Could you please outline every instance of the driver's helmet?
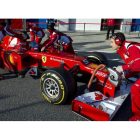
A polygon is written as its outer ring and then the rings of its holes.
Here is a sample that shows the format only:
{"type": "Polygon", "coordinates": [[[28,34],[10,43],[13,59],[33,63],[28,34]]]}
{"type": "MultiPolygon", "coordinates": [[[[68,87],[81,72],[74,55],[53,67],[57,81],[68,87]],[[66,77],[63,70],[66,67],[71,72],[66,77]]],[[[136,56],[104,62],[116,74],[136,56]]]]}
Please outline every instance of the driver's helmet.
{"type": "Polygon", "coordinates": [[[47,30],[50,32],[54,30],[55,23],[49,23],[51,24],[47,24],[47,30]]]}
{"type": "Polygon", "coordinates": [[[39,49],[39,45],[35,42],[30,42],[29,46],[31,49],[31,51],[38,51],[39,49]]]}

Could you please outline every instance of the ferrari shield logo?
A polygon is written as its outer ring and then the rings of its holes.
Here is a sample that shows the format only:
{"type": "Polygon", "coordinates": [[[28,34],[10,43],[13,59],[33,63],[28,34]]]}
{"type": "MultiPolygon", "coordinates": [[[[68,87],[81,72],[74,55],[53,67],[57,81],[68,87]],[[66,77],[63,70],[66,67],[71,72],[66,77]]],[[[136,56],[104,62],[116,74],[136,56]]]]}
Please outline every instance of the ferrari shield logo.
{"type": "Polygon", "coordinates": [[[47,57],[46,56],[42,56],[42,60],[44,64],[47,60],[47,57]]]}

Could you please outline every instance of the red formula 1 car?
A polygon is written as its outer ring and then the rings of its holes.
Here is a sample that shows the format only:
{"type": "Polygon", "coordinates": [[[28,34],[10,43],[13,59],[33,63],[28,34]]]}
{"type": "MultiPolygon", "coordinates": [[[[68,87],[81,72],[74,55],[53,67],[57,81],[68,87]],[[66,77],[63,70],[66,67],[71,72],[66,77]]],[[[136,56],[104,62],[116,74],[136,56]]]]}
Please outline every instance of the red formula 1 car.
{"type": "MultiPolygon", "coordinates": [[[[75,76],[80,73],[84,76],[87,76],[92,74],[95,70],[98,65],[103,63],[107,65],[107,60],[105,56],[100,53],[96,52],[91,56],[85,57],[79,56],[75,54],[71,54],[63,52],[53,49],[49,49],[45,52],[39,52],[37,48],[32,49],[30,41],[27,41],[21,42],[18,38],[8,36],[4,38],[3,43],[0,44],[1,49],[0,52],[0,63],[1,63],[0,67],[3,69],[8,70],[13,73],[17,74],[20,76],[25,76],[29,75],[33,76],[37,76],[41,74],[40,83],[40,88],[43,95],[50,103],[57,104],[64,104],[68,98],[75,94],[76,88],[77,85],[75,80],[75,76]]],[[[95,75],[100,86],[98,86],[100,90],[103,94],[107,94],[112,97],[114,97],[114,93],[116,89],[116,88],[112,83],[112,81],[107,78],[109,74],[109,71],[105,68],[100,68],[95,75]]]]}

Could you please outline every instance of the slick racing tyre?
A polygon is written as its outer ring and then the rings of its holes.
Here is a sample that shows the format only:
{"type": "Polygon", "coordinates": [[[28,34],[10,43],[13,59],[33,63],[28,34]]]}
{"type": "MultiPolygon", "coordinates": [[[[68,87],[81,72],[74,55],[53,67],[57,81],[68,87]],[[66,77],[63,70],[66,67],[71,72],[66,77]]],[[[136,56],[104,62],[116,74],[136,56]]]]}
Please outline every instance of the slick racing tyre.
{"type": "Polygon", "coordinates": [[[92,52],[91,55],[86,56],[86,58],[92,62],[92,63],[97,64],[106,64],[104,65],[108,66],[108,61],[105,55],[99,52],[92,52]]]}
{"type": "Polygon", "coordinates": [[[58,67],[54,68],[50,69],[52,70],[46,70],[42,75],[40,80],[40,84],[42,93],[46,100],[53,104],[64,104],[68,98],[72,96],[76,90],[76,85],[74,79],[70,73],[66,70],[62,68],[58,67]]]}
{"type": "MultiPolygon", "coordinates": [[[[90,53],[90,55],[85,55],[85,53],[78,53],[79,56],[85,57],[91,62],[95,64],[99,64],[97,65],[102,64],[106,64],[104,65],[108,66],[108,61],[106,57],[106,56],[99,52],[94,52],[90,53]]],[[[82,74],[82,76],[80,78],[81,81],[84,81],[84,83],[88,83],[90,79],[91,75],[89,74],[82,74]]]]}

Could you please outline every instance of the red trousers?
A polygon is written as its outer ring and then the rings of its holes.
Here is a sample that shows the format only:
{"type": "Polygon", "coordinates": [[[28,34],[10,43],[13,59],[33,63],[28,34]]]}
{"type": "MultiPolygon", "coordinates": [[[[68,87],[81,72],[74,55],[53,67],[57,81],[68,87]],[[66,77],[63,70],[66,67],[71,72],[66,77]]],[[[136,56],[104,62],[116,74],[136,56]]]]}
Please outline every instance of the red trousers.
{"type": "Polygon", "coordinates": [[[38,44],[40,44],[41,40],[43,39],[37,36],[36,37],[35,42],[38,44]]]}
{"type": "Polygon", "coordinates": [[[137,115],[140,116],[140,79],[139,79],[132,85],[131,90],[131,100],[132,112],[137,115]]]}

